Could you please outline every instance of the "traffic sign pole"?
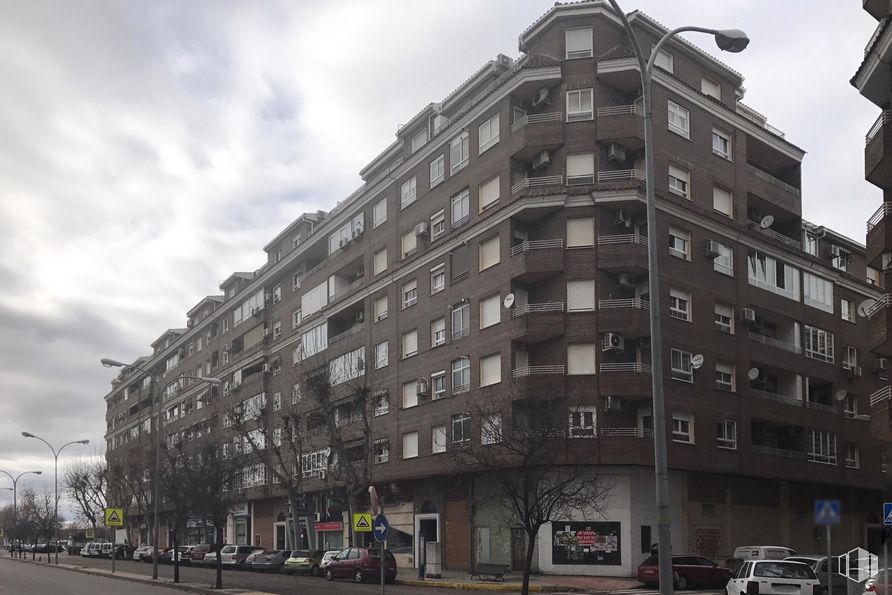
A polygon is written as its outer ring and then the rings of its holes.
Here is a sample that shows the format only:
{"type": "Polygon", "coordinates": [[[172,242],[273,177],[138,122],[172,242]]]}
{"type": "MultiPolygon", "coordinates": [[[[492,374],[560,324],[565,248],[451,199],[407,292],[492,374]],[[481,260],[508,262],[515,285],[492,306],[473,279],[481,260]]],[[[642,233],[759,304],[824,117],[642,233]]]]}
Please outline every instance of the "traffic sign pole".
{"type": "Polygon", "coordinates": [[[833,595],[832,572],[832,559],[831,536],[831,525],[827,523],[826,528],[827,556],[827,579],[828,589],[827,591],[828,595],[833,595]]]}
{"type": "MultiPolygon", "coordinates": [[[[381,595],[385,595],[385,554],[384,552],[385,540],[380,540],[380,577],[381,595]]],[[[383,518],[383,506],[379,501],[379,506],[380,514],[383,518]]]]}

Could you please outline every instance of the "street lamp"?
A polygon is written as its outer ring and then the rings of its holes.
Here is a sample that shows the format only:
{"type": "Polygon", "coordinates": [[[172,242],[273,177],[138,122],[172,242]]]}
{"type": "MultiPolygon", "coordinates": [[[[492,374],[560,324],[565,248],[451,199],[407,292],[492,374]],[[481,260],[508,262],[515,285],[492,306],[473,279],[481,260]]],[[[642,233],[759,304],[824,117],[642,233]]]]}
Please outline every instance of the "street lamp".
{"type": "Polygon", "coordinates": [[[184,375],[173,378],[161,388],[157,399],[153,393],[157,384],[151,372],[141,366],[125,363],[109,358],[101,358],[100,363],[106,367],[120,367],[141,372],[150,379],[149,395],[154,407],[157,400],[155,428],[155,462],[152,485],[153,501],[153,557],[153,569],[152,578],[157,580],[159,562],[158,545],[160,526],[160,499],[159,494],[161,446],[161,401],[160,394],[174,383],[186,379],[196,380],[213,385],[222,385],[222,379],[211,377],[184,375]]]}
{"type": "Polygon", "coordinates": [[[661,49],[669,39],[683,32],[700,32],[713,35],[717,46],[722,50],[735,53],[743,51],[750,41],[743,31],[735,29],[718,30],[693,26],[683,26],[667,32],[652,48],[649,58],[645,58],[640,42],[626,15],[619,6],[617,0],[610,0],[611,5],[632,43],[639,66],[644,106],[644,124],[646,207],[647,228],[651,237],[648,242],[648,279],[650,302],[649,312],[651,344],[652,385],[656,494],[657,538],[659,569],[659,583],[661,595],[670,595],[673,589],[673,577],[671,551],[671,528],[669,504],[669,477],[667,457],[665,399],[663,389],[663,363],[660,294],[656,232],[655,179],[653,125],[652,73],[655,60],[661,49]]]}
{"type": "Polygon", "coordinates": [[[0,470],[0,472],[8,476],[13,481],[13,488],[4,488],[7,489],[12,489],[13,493],[14,517],[14,527],[17,527],[17,482],[23,475],[30,474],[41,475],[43,471],[26,471],[21,473],[14,477],[8,472],[4,470],[0,470]]]}
{"type": "Polygon", "coordinates": [[[57,533],[58,529],[58,459],[63,449],[70,445],[77,444],[85,445],[89,443],[88,439],[72,441],[64,444],[57,450],[46,440],[29,432],[22,431],[22,436],[28,438],[35,438],[45,443],[53,453],[54,457],[54,509],[53,542],[53,549],[55,553],[55,563],[58,564],[58,537],[57,533]]]}

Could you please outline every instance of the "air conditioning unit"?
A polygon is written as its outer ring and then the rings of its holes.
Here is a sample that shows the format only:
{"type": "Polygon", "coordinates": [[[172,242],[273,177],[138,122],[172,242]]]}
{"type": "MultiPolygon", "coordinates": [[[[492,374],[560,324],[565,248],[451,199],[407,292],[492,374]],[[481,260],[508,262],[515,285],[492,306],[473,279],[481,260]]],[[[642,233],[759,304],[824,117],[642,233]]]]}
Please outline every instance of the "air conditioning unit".
{"type": "Polygon", "coordinates": [[[429,393],[429,382],[425,379],[420,379],[417,383],[416,388],[416,392],[417,396],[427,396],[429,393]]]}
{"type": "Polygon", "coordinates": [[[635,288],[635,278],[631,273],[627,272],[620,272],[618,275],[618,286],[624,288],[635,288]]]}
{"type": "Polygon", "coordinates": [[[605,402],[604,411],[617,411],[621,410],[621,400],[614,396],[608,396],[605,398],[605,402]]]}
{"type": "Polygon", "coordinates": [[[632,220],[631,214],[625,210],[621,209],[616,212],[616,215],[614,221],[614,225],[618,226],[623,225],[627,228],[631,226],[632,220]]]}
{"type": "Polygon", "coordinates": [[[268,363],[264,363],[262,367],[262,372],[265,373],[271,373],[272,371],[272,365],[268,363]]]}
{"type": "Polygon", "coordinates": [[[626,158],[626,154],[625,147],[617,143],[611,143],[608,145],[607,156],[608,161],[620,163],[625,162],[626,158]]]}
{"type": "Polygon", "coordinates": [[[547,87],[542,87],[536,91],[532,103],[533,107],[545,106],[550,105],[550,89],[547,87]]]}
{"type": "Polygon", "coordinates": [[[547,168],[551,165],[550,152],[545,150],[536,154],[533,159],[532,165],[533,169],[538,170],[547,168]]]}
{"type": "Polygon", "coordinates": [[[717,258],[720,254],[720,245],[717,241],[713,240],[707,240],[705,248],[705,256],[708,258],[717,258]]]}
{"type": "Polygon", "coordinates": [[[756,323],[756,313],[754,309],[750,308],[741,308],[740,313],[740,321],[744,323],[756,323]]]}
{"type": "Polygon", "coordinates": [[[884,357],[879,357],[874,360],[873,370],[876,372],[880,372],[888,370],[888,359],[884,357]]]}
{"type": "Polygon", "coordinates": [[[624,340],[623,336],[616,333],[606,333],[602,340],[602,351],[606,352],[609,351],[620,352],[624,351],[624,340]]]}
{"type": "Polygon", "coordinates": [[[355,321],[358,322],[363,322],[364,320],[364,310],[358,310],[355,316],[355,321]]]}
{"type": "Polygon", "coordinates": [[[415,235],[421,237],[426,237],[428,234],[428,224],[426,221],[422,221],[415,226],[415,235]]]}

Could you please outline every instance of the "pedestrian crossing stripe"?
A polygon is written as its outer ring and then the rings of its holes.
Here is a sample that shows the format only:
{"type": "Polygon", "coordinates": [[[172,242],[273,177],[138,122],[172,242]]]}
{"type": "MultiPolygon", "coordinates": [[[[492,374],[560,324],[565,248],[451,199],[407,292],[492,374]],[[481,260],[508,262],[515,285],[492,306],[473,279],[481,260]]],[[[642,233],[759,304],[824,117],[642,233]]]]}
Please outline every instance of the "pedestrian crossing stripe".
{"type": "Polygon", "coordinates": [[[821,525],[828,525],[839,524],[840,520],[840,504],[838,500],[819,500],[815,502],[815,523],[821,525]]]}
{"type": "Polygon", "coordinates": [[[884,525],[888,526],[892,525],[892,502],[886,502],[883,509],[884,521],[884,525]]]}

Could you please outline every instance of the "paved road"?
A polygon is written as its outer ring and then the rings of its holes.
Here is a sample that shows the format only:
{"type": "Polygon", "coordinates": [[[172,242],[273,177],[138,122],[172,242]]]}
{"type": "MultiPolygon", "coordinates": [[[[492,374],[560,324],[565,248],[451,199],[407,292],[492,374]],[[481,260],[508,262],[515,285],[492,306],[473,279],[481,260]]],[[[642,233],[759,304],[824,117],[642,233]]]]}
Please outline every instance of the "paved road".
{"type": "Polygon", "coordinates": [[[29,595],[42,594],[65,595],[90,595],[109,594],[125,592],[129,595],[183,595],[183,591],[120,581],[116,579],[92,576],[63,569],[36,567],[11,561],[4,557],[0,562],[0,595],[29,595]]]}
{"type": "MultiPolygon", "coordinates": [[[[373,595],[380,592],[380,586],[375,584],[357,585],[346,579],[329,582],[317,577],[224,570],[223,577],[223,587],[251,589],[284,595],[314,595],[318,593],[345,594],[362,594],[373,595]]],[[[192,567],[181,567],[180,581],[209,586],[216,580],[214,568],[192,567]]],[[[396,595],[442,595],[460,593],[451,589],[435,589],[436,593],[429,588],[394,585],[387,585],[386,593],[396,595]]],[[[111,560],[61,555],[59,563],[107,569],[111,569],[111,560]]],[[[7,567],[19,568],[23,574],[43,574],[44,566],[24,565],[4,557],[0,561],[0,585],[4,584],[7,567]]],[[[123,572],[152,575],[152,564],[129,561],[116,561],[116,570],[123,572]]],[[[143,591],[137,592],[130,590],[133,584],[113,579],[102,579],[114,581],[116,589],[105,589],[89,592],[89,595],[125,592],[129,595],[142,595],[143,591]],[[120,585],[127,585],[124,590],[120,585]]],[[[29,591],[10,591],[0,590],[0,595],[12,593],[51,593],[57,595],[80,593],[88,594],[86,590],[66,590],[67,586],[61,589],[33,589],[29,591]]],[[[173,579],[173,565],[160,565],[158,576],[173,579]]],[[[53,574],[63,573],[63,575],[80,577],[85,575],[68,570],[53,569],[53,574]]],[[[168,595],[169,589],[159,589],[148,592],[168,595]]],[[[182,595],[182,590],[173,592],[182,595]]]]}

